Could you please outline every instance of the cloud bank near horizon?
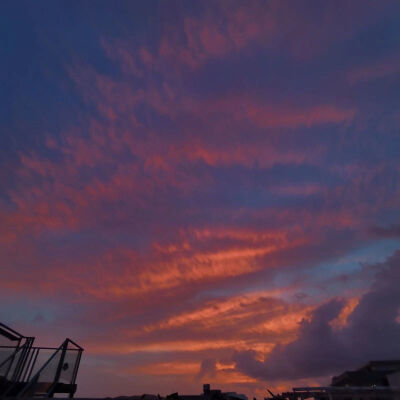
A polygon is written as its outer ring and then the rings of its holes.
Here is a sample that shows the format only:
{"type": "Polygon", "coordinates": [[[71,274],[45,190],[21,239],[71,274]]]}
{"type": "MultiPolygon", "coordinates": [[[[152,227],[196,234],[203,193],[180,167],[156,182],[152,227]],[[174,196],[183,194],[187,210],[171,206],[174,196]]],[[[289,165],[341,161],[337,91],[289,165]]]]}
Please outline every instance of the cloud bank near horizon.
{"type": "Polygon", "coordinates": [[[314,310],[311,319],[301,321],[297,338],[289,344],[275,347],[264,362],[257,361],[250,351],[235,354],[235,359],[238,369],[254,377],[274,380],[284,376],[289,379],[295,379],[324,376],[359,366],[368,360],[394,359],[400,352],[400,346],[396,339],[400,333],[400,296],[397,283],[400,277],[400,251],[396,251],[391,257],[384,262],[373,266],[377,270],[376,277],[367,292],[363,294],[357,303],[352,306],[347,315],[345,302],[341,299],[335,298],[323,304],[314,310]],[[345,321],[341,321],[340,315],[346,316],[345,321]]]}

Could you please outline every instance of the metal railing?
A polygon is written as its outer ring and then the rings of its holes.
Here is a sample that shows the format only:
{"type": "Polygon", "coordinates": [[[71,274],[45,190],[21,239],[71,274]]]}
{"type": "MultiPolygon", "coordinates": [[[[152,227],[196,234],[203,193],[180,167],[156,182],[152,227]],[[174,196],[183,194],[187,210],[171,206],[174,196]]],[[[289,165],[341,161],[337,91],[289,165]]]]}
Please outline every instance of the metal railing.
{"type": "Polygon", "coordinates": [[[16,397],[22,397],[28,395],[42,394],[50,397],[57,392],[60,385],[64,385],[64,389],[69,389],[74,391],[73,385],[75,385],[78,370],[83,349],[70,339],[66,339],[57,349],[51,349],[55,351],[42,366],[35,371],[35,364],[41,349],[51,350],[48,348],[36,348],[36,352],[35,360],[30,367],[26,384],[18,393],[16,397]]]}
{"type": "Polygon", "coordinates": [[[23,345],[18,347],[4,346],[0,346],[0,352],[6,355],[9,354],[6,358],[1,361],[0,366],[0,374],[3,378],[12,382],[19,381],[24,373],[26,362],[32,349],[32,344],[33,340],[27,340],[23,345]]]}
{"type": "Polygon", "coordinates": [[[34,341],[34,337],[29,337],[22,335],[16,331],[4,324],[0,322],[0,377],[11,382],[14,382],[20,380],[25,368],[26,362],[32,347],[34,341]]]}
{"type": "Polygon", "coordinates": [[[41,396],[52,397],[56,393],[66,393],[72,398],[76,390],[76,379],[83,349],[70,339],[66,339],[58,348],[33,346],[34,338],[24,336],[0,322],[0,398],[7,397],[41,396]]]}
{"type": "Polygon", "coordinates": [[[82,348],[70,339],[66,339],[58,348],[46,347],[36,347],[32,346],[32,341],[28,341],[21,346],[17,347],[7,346],[0,346],[0,352],[7,352],[11,353],[0,362],[0,375],[5,383],[3,386],[3,391],[0,390],[0,396],[6,397],[7,396],[22,397],[26,395],[34,396],[38,394],[44,395],[50,397],[59,390],[73,395],[82,352],[82,348]]]}

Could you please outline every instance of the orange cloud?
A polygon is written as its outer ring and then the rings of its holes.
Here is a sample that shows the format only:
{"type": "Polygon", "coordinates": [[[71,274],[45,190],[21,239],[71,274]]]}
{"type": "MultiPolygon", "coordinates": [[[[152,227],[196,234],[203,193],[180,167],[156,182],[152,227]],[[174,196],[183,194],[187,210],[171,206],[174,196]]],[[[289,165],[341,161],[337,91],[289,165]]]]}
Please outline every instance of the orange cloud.
{"type": "Polygon", "coordinates": [[[360,298],[358,297],[351,297],[353,298],[346,299],[346,303],[337,317],[329,323],[333,328],[338,329],[342,329],[347,325],[347,321],[349,317],[360,302],[360,298]]]}
{"type": "Polygon", "coordinates": [[[200,362],[173,362],[168,362],[154,363],[140,366],[128,371],[134,373],[142,373],[150,375],[193,375],[197,374],[200,370],[200,362]]]}
{"type": "MultiPolygon", "coordinates": [[[[162,290],[167,290],[191,283],[195,283],[219,280],[250,273],[263,267],[257,263],[257,258],[276,252],[289,246],[285,240],[280,243],[253,247],[236,247],[225,250],[200,252],[196,251],[187,256],[173,253],[169,260],[163,258],[158,261],[146,262],[138,268],[130,268],[140,262],[135,253],[121,249],[109,255],[109,262],[104,256],[100,264],[95,264],[90,267],[96,272],[96,278],[89,287],[85,281],[85,291],[90,295],[101,298],[135,296],[162,290]],[[120,274],[112,275],[112,280],[108,279],[107,264],[115,264],[114,257],[119,258],[123,253],[123,268],[120,274]]],[[[73,268],[79,270],[80,266],[73,268]]]]}
{"type": "Polygon", "coordinates": [[[156,325],[145,327],[146,332],[156,329],[163,329],[183,326],[189,324],[196,324],[203,327],[210,327],[218,325],[240,323],[240,319],[248,319],[253,315],[259,313],[268,304],[270,308],[269,312],[282,312],[285,308],[282,304],[275,302],[273,297],[285,291],[284,289],[279,289],[263,292],[255,292],[233,297],[227,300],[211,302],[201,309],[191,310],[182,314],[174,316],[165,321],[160,322],[156,325]]]}

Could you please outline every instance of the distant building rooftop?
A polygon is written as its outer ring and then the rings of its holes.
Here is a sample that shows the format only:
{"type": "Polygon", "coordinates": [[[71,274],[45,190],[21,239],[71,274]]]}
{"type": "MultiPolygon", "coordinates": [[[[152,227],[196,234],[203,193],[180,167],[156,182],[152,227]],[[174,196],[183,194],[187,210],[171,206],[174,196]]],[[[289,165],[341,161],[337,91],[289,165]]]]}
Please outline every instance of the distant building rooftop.
{"type": "Polygon", "coordinates": [[[285,392],[281,394],[264,400],[303,400],[312,398],[315,400],[400,400],[400,360],[380,360],[378,361],[371,361],[354,371],[346,371],[339,375],[333,377],[330,386],[322,387],[307,387],[295,388],[290,392],[285,392]]]}
{"type": "Polygon", "coordinates": [[[400,370],[400,360],[384,360],[380,361],[371,361],[365,365],[354,371],[346,371],[339,375],[332,378],[331,386],[339,387],[340,386],[390,386],[388,376],[400,370]]]}
{"type": "Polygon", "coordinates": [[[209,384],[203,384],[203,393],[196,395],[181,395],[177,393],[170,394],[165,398],[172,400],[176,399],[177,400],[248,400],[247,396],[243,394],[239,394],[235,392],[223,392],[218,389],[211,389],[209,384]]]}

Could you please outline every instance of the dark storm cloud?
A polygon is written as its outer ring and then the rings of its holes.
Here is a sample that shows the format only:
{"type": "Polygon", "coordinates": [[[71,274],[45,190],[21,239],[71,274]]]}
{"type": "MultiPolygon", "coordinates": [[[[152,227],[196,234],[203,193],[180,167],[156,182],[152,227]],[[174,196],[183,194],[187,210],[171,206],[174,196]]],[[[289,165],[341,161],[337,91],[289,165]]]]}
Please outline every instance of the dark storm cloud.
{"type": "Polygon", "coordinates": [[[334,299],[322,305],[315,310],[310,320],[303,320],[300,325],[298,337],[295,341],[287,345],[276,346],[265,362],[257,361],[251,352],[236,353],[235,360],[239,369],[251,376],[268,380],[313,378],[341,372],[344,368],[350,369],[374,359],[397,359],[400,355],[400,344],[398,339],[400,335],[399,313],[400,309],[400,293],[398,285],[400,281],[400,251],[396,251],[386,262],[373,267],[378,269],[375,280],[366,294],[362,296],[359,303],[349,317],[346,325],[340,329],[334,327],[331,322],[338,317],[344,305],[343,300],[334,299]]]}
{"type": "Polygon", "coordinates": [[[385,238],[400,237],[400,224],[395,224],[387,227],[375,227],[371,228],[371,232],[377,235],[378,236],[385,238]]]}

